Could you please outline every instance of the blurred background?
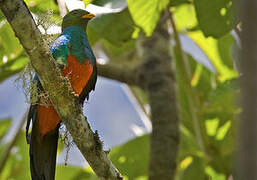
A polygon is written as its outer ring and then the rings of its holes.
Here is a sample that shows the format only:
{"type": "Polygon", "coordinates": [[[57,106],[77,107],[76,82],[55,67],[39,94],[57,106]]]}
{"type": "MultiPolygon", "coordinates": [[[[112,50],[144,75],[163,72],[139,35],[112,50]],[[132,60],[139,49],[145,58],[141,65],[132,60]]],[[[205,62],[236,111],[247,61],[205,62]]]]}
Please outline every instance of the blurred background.
{"type": "MultiPolygon", "coordinates": [[[[149,0],[145,2],[141,1],[125,0],[25,0],[40,30],[49,44],[61,31],[60,25],[62,18],[67,12],[78,8],[85,9],[97,15],[88,25],[88,36],[99,65],[100,71],[95,91],[90,94],[89,101],[84,104],[84,113],[87,117],[93,130],[97,130],[106,150],[111,149],[109,156],[115,165],[126,179],[141,180],[148,179],[149,149],[149,134],[152,130],[150,101],[147,91],[139,85],[131,83],[127,84],[120,77],[110,74],[112,65],[116,66],[125,71],[139,67],[143,61],[139,54],[140,48],[137,44],[142,36],[151,37],[164,10],[170,9],[172,21],[167,20],[167,31],[170,35],[170,39],[166,41],[172,57],[172,65],[176,79],[178,115],[180,119],[179,129],[180,133],[180,143],[177,161],[176,179],[205,179],[226,180],[232,173],[231,159],[234,152],[234,129],[235,117],[241,111],[234,103],[238,95],[237,78],[240,73],[237,59],[240,48],[240,39],[238,34],[237,21],[232,12],[232,1],[228,0],[211,1],[207,3],[203,0],[170,0],[159,1],[149,0]],[[182,51],[186,64],[179,63],[182,59],[179,53],[179,47],[182,51]],[[104,67],[110,67],[109,71],[103,71],[104,67]],[[175,28],[171,22],[175,21],[175,28]]],[[[24,128],[25,118],[29,107],[28,84],[23,85],[27,65],[29,60],[1,11],[0,14],[0,180],[20,179],[30,179],[29,162],[29,147],[26,142],[24,128]]],[[[56,179],[77,179],[97,179],[79,151],[73,143],[67,147],[60,140],[58,152],[56,179]]]]}

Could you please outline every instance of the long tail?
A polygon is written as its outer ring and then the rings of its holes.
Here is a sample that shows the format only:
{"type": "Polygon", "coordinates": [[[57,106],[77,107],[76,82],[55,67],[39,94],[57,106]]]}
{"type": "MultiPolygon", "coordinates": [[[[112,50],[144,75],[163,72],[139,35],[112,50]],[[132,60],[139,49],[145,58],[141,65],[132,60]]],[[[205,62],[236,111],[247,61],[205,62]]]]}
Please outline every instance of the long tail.
{"type": "Polygon", "coordinates": [[[58,140],[59,128],[59,124],[53,131],[49,132],[42,137],[40,134],[39,124],[38,121],[37,114],[35,110],[34,110],[28,114],[32,113],[34,114],[27,116],[32,119],[33,123],[32,131],[30,137],[30,167],[32,180],[54,180],[55,178],[56,157],[57,151],[58,140]]]}

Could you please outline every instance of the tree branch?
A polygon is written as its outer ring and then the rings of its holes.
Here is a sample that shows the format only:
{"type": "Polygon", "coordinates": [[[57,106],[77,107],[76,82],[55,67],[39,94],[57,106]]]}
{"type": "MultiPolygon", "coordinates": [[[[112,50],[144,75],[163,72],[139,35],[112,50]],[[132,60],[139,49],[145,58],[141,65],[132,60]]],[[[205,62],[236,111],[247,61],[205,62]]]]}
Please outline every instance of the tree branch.
{"type": "Polygon", "coordinates": [[[48,93],[51,100],[60,117],[70,133],[75,143],[92,168],[100,179],[122,179],[121,175],[108,158],[106,154],[102,149],[102,145],[97,134],[92,131],[89,124],[83,114],[82,109],[78,101],[74,96],[69,81],[61,76],[60,70],[58,69],[46,43],[42,38],[42,36],[36,25],[26,4],[21,0],[0,0],[0,7],[14,31],[19,40],[29,57],[32,65],[37,73],[44,89],[48,93]]]}
{"type": "Polygon", "coordinates": [[[152,123],[153,126],[150,143],[150,155],[149,176],[149,180],[157,180],[161,179],[170,180],[174,179],[176,168],[176,163],[179,141],[179,123],[176,105],[177,107],[175,92],[175,79],[173,75],[172,63],[172,58],[170,54],[170,37],[167,31],[166,22],[168,16],[163,16],[152,36],[147,38],[142,39],[141,45],[142,47],[142,56],[143,62],[141,71],[144,72],[146,81],[146,90],[148,94],[151,109],[152,123]]]}
{"type": "Polygon", "coordinates": [[[102,65],[99,64],[98,67],[98,75],[109,78],[115,80],[131,85],[135,85],[141,87],[143,87],[143,82],[144,81],[140,80],[138,71],[135,69],[130,69],[123,67],[115,65],[110,64],[102,65]]]}
{"type": "Polygon", "coordinates": [[[237,153],[238,151],[237,159],[238,159],[236,172],[239,176],[234,179],[257,179],[257,145],[256,141],[257,137],[257,115],[256,111],[257,103],[257,44],[257,23],[256,25],[257,17],[257,1],[246,0],[244,1],[237,1],[238,5],[241,10],[240,14],[242,19],[242,32],[241,36],[242,48],[241,54],[240,61],[242,76],[241,75],[240,80],[241,98],[240,96],[242,110],[241,117],[238,126],[239,131],[238,138],[238,146],[237,153]]]}
{"type": "Polygon", "coordinates": [[[57,0],[58,5],[61,18],[62,17],[63,17],[67,14],[66,5],[64,0],[57,0]]]}

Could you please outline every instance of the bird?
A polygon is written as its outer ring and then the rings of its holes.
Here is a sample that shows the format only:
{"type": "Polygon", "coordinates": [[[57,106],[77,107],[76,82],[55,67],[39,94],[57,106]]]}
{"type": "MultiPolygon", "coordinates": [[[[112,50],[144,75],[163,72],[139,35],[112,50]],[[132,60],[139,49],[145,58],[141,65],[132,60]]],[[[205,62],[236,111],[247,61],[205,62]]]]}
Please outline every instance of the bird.
{"type": "MultiPolygon", "coordinates": [[[[68,78],[73,89],[75,95],[79,100],[80,104],[83,106],[84,101],[89,98],[89,93],[96,88],[97,74],[96,59],[89,43],[86,31],[88,22],[95,17],[95,15],[85,10],[77,9],[70,12],[63,17],[62,26],[62,32],[53,42],[50,47],[50,50],[57,64],[61,69],[62,75],[68,78]]],[[[39,102],[31,105],[30,106],[27,118],[26,135],[29,146],[30,164],[30,169],[32,180],[54,180],[55,176],[56,158],[60,124],[61,120],[49,99],[48,106],[44,105],[39,98],[39,102]],[[29,129],[32,121],[32,129],[29,134],[29,129]]],[[[36,74],[33,81],[37,83],[38,91],[44,91],[39,79],[36,74]]]]}

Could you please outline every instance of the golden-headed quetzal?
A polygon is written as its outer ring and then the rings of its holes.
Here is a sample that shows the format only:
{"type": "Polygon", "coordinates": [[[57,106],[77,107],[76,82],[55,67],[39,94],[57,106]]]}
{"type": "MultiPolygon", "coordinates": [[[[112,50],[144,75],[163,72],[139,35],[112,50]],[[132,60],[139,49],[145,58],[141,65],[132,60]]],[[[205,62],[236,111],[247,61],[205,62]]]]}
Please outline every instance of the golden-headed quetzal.
{"type": "MultiPolygon", "coordinates": [[[[86,32],[87,25],[90,19],[94,18],[94,15],[84,10],[78,9],[70,12],[63,18],[62,27],[62,33],[54,41],[51,46],[50,50],[54,58],[58,64],[61,64],[62,75],[68,77],[69,79],[75,94],[79,97],[79,101],[83,104],[84,100],[88,98],[90,90],[94,90],[97,78],[96,59],[89,44],[86,32]]],[[[30,164],[32,180],[54,180],[55,176],[56,156],[59,131],[60,118],[52,105],[46,106],[39,102],[36,104],[31,106],[28,115],[27,127],[26,128],[27,139],[30,145],[30,164]],[[30,135],[28,135],[28,130],[32,119],[32,131],[30,135]]],[[[37,82],[39,91],[44,91],[36,75],[34,79],[37,82]]]]}

